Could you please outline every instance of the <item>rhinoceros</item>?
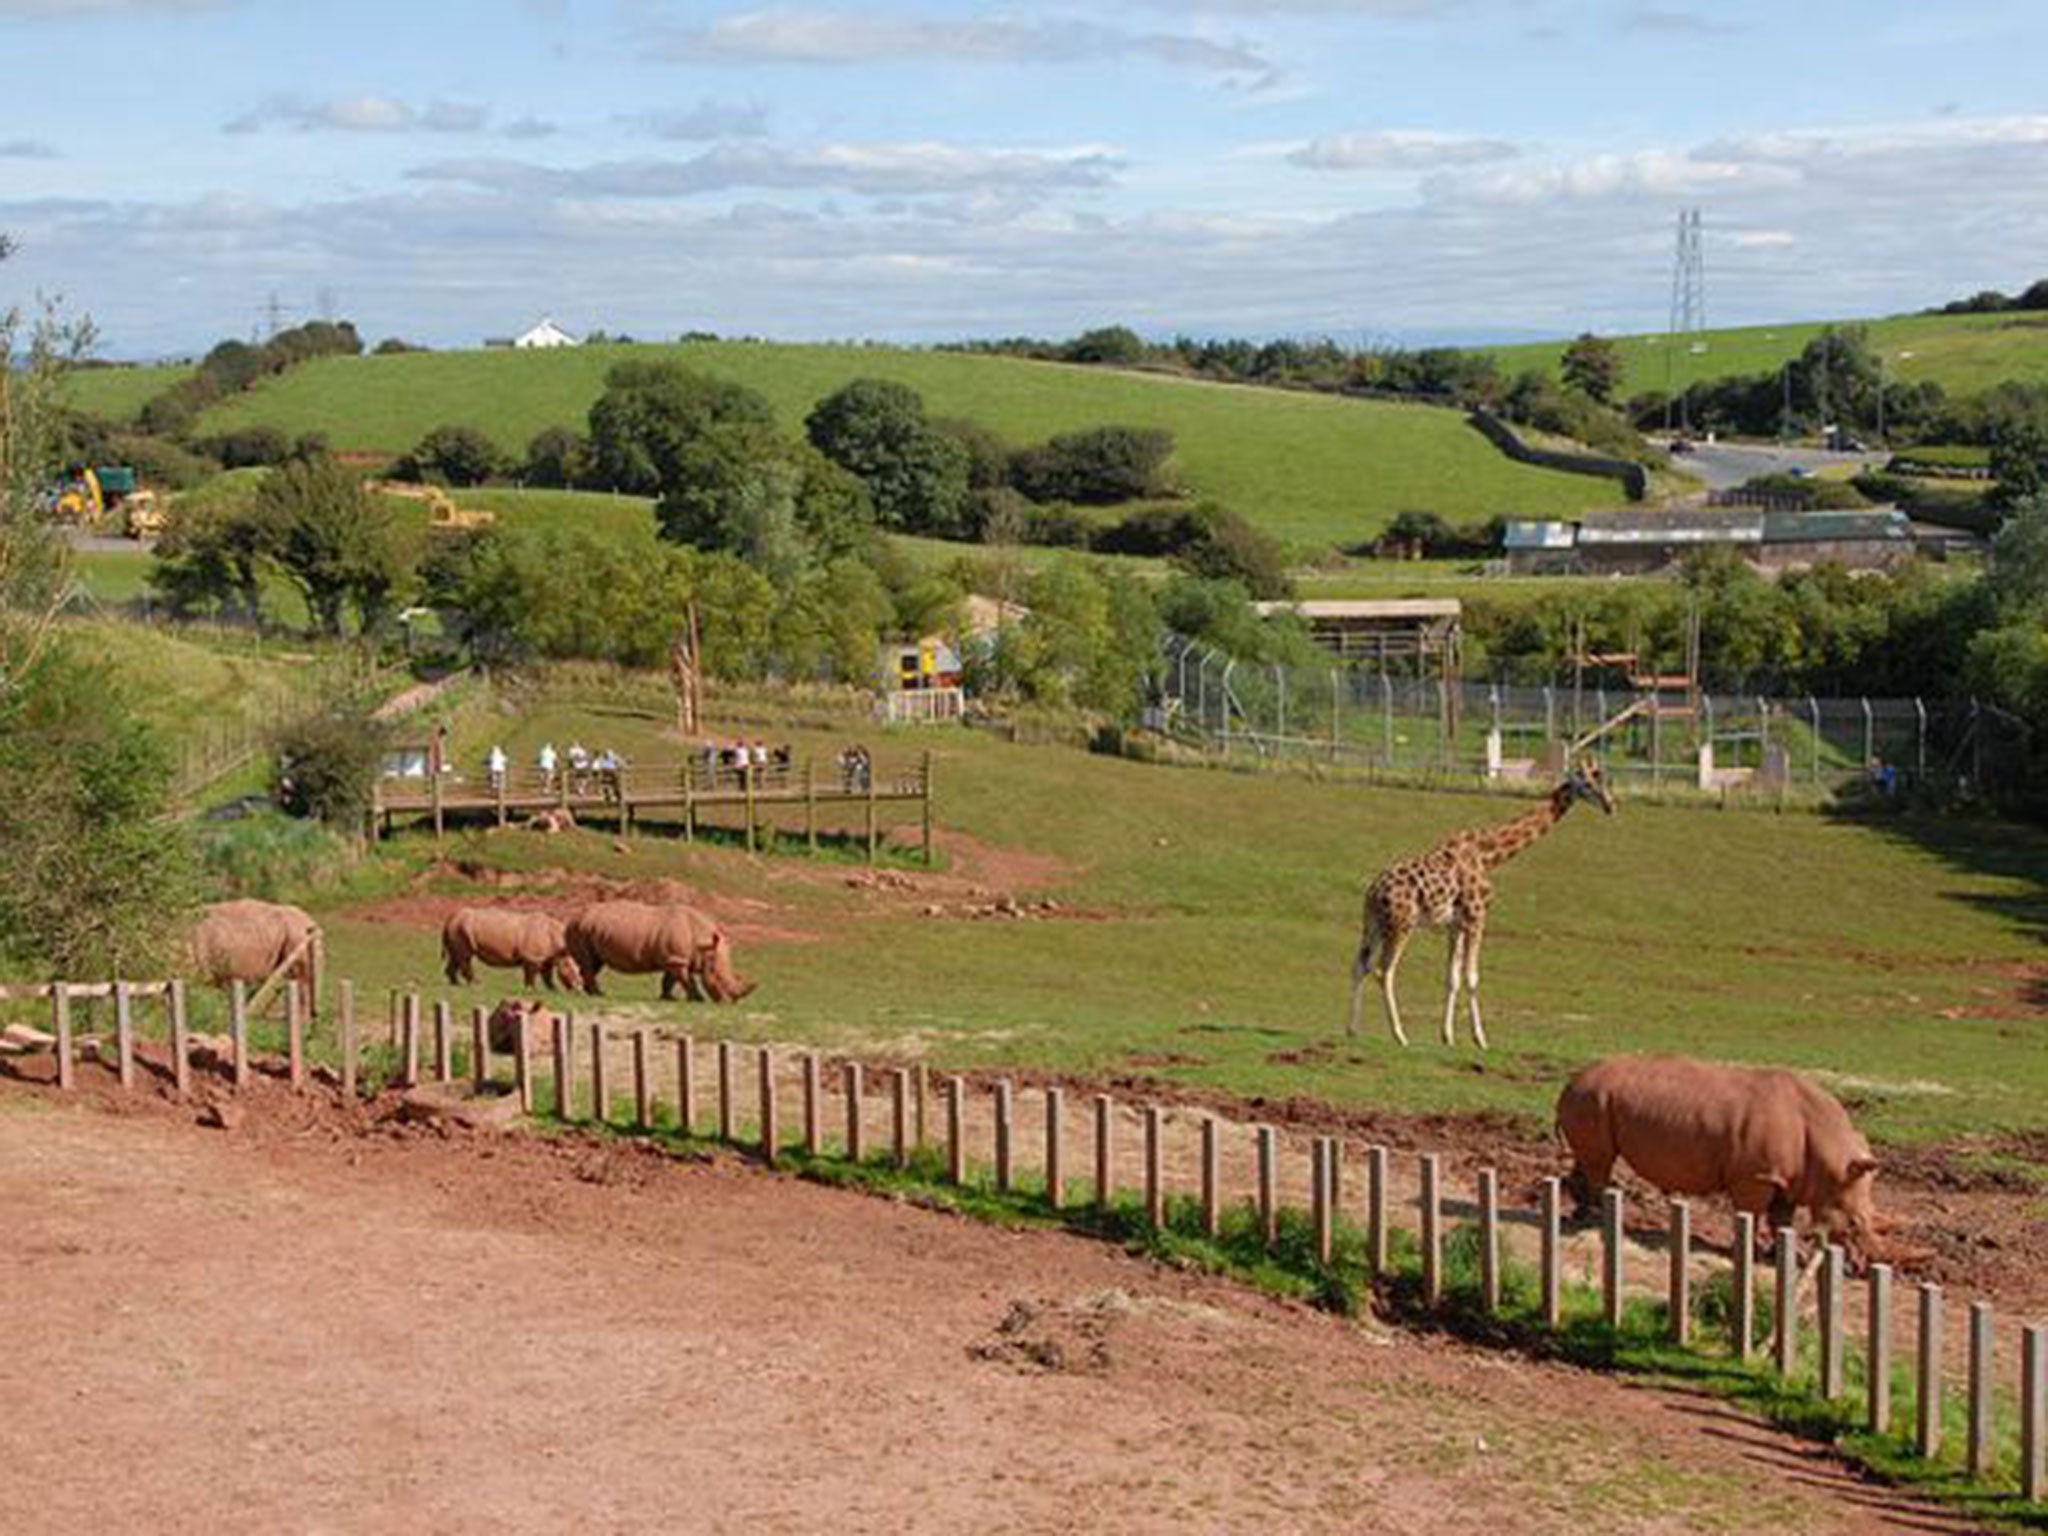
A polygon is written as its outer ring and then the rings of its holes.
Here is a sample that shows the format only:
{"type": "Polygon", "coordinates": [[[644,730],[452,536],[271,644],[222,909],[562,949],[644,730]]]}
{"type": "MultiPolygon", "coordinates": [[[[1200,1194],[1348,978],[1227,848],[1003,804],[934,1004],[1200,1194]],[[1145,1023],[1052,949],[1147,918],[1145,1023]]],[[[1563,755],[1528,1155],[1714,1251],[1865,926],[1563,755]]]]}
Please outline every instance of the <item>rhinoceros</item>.
{"type": "Polygon", "coordinates": [[[1583,1214],[1605,1189],[1618,1158],[1666,1194],[1695,1196],[1727,1194],[1736,1210],[1766,1218],[1772,1229],[1791,1226],[1796,1209],[1807,1209],[1815,1225],[1838,1237],[1859,1265],[1874,1255],[1881,1225],[1871,1193],[1878,1162],[1839,1101],[1806,1078],[1789,1071],[1731,1066],[1672,1055],[1611,1057],[1595,1063],[1572,1077],[1557,1101],[1556,1122],[1575,1158],[1569,1184],[1583,1214]]]}
{"type": "Polygon", "coordinates": [[[552,991],[558,978],[573,992],[583,981],[567,949],[564,922],[543,912],[489,908],[461,908],[451,914],[443,925],[442,939],[445,973],[450,984],[475,981],[474,964],[479,961],[488,966],[521,969],[527,987],[543,982],[552,991]]]}
{"type": "Polygon", "coordinates": [[[582,975],[586,993],[599,995],[599,975],[607,968],[626,974],[660,973],[662,998],[671,999],[680,986],[694,999],[722,1002],[739,1001],[755,987],[734,969],[731,942],[723,926],[700,911],[682,905],[654,906],[643,902],[621,900],[591,904],[571,919],[566,928],[567,949],[582,975]]]}

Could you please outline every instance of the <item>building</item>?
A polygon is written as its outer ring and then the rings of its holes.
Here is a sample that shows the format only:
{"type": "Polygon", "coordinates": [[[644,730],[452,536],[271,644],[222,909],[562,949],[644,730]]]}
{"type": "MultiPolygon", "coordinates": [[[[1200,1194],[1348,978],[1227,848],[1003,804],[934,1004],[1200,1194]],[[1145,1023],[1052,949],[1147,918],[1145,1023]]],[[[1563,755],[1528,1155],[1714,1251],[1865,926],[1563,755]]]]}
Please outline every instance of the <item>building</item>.
{"type": "Polygon", "coordinates": [[[953,644],[943,636],[929,635],[913,642],[893,642],[882,645],[878,662],[881,686],[880,712],[887,723],[934,723],[959,719],[964,712],[963,661],[953,644]]]}
{"type": "Polygon", "coordinates": [[[1316,644],[1347,661],[1376,663],[1380,671],[1389,671],[1389,663],[1415,662],[1416,674],[1456,676],[1462,637],[1462,604],[1457,598],[1275,601],[1254,604],[1260,614],[1291,613],[1303,620],[1316,644]]]}
{"type": "Polygon", "coordinates": [[[578,345],[578,340],[558,326],[551,317],[543,317],[539,322],[511,339],[510,345],[516,349],[548,349],[578,345]]]}
{"type": "Polygon", "coordinates": [[[1507,566],[1515,574],[1569,573],[1619,575],[1653,574],[1670,569],[1696,549],[1729,548],[1759,572],[1776,573],[1832,562],[1853,570],[1890,570],[1904,561],[1915,548],[1911,524],[1904,514],[1893,509],[1838,512],[1782,512],[1745,508],[1706,508],[1664,512],[1590,514],[1576,523],[1522,522],[1508,524],[1504,539],[1507,566]]]}

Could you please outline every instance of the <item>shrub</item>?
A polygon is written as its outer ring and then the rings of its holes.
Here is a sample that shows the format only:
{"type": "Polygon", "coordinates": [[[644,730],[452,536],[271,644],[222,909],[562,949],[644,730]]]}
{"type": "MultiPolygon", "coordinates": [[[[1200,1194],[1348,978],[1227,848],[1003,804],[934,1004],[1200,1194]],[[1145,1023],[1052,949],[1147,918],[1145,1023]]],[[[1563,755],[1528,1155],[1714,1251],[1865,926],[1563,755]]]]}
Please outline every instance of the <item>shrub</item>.
{"type": "Polygon", "coordinates": [[[1163,495],[1169,491],[1163,467],[1175,448],[1172,434],[1165,429],[1109,426],[1056,436],[1040,447],[1023,450],[1011,459],[1011,484],[1033,500],[1043,502],[1064,500],[1088,504],[1108,504],[1163,495]]]}
{"type": "Polygon", "coordinates": [[[277,759],[273,791],[278,805],[291,816],[316,820],[336,828],[351,829],[360,826],[371,805],[374,786],[384,751],[384,728],[361,712],[339,709],[309,717],[280,731],[274,741],[277,759]]]}
{"type": "Polygon", "coordinates": [[[591,455],[589,443],[583,435],[568,427],[553,426],[544,429],[533,437],[526,450],[522,475],[528,485],[550,488],[568,488],[584,483],[590,472],[591,455]]]}
{"type": "Polygon", "coordinates": [[[228,469],[274,465],[292,454],[292,447],[280,430],[271,426],[259,425],[236,429],[197,441],[193,446],[228,469]]]}
{"type": "Polygon", "coordinates": [[[471,486],[483,483],[499,471],[503,459],[492,440],[481,430],[471,426],[451,424],[432,428],[395,468],[398,478],[421,481],[436,481],[454,486],[471,486]]]}

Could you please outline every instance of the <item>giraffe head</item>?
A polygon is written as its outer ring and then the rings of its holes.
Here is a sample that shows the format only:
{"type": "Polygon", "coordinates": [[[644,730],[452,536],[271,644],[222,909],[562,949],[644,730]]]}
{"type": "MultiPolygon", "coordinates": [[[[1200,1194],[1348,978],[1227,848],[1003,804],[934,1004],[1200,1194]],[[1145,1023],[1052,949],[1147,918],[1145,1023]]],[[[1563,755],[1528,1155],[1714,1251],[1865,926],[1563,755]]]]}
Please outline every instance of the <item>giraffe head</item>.
{"type": "Polygon", "coordinates": [[[1598,760],[1589,757],[1572,766],[1567,775],[1564,786],[1569,796],[1567,804],[1582,801],[1596,805],[1606,814],[1614,814],[1615,804],[1598,760]]]}

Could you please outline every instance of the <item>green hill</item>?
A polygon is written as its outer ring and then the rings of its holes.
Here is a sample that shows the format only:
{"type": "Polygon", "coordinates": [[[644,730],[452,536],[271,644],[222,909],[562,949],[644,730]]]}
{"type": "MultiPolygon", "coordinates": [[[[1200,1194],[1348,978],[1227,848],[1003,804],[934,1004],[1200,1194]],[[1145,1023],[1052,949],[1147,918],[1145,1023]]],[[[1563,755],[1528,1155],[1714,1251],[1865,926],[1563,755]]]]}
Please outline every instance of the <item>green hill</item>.
{"type": "Polygon", "coordinates": [[[515,453],[547,425],[581,425],[608,369],[623,360],[667,357],[745,383],[772,400],[786,429],[795,432],[814,402],[857,376],[889,377],[919,390],[933,415],[974,418],[1021,445],[1063,431],[1110,423],[1164,427],[1176,434],[1178,472],[1191,492],[1216,498],[1290,542],[1317,549],[1369,538],[1401,509],[1426,509],[1458,522],[1498,514],[1565,515],[1619,501],[1613,483],[1534,469],[1502,459],[1456,412],[1427,407],[1199,383],[1012,359],[873,347],[708,342],[669,347],[601,346],[548,352],[480,351],[319,360],[206,413],[201,432],[262,422],[291,433],[323,432],[337,450],[396,455],[437,424],[471,423],[515,453]]]}
{"type": "Polygon", "coordinates": [[[153,365],[121,365],[79,368],[68,375],[63,386],[68,403],[95,416],[114,423],[129,423],[148,400],[193,373],[193,366],[182,364],[153,365]]]}
{"type": "MultiPolygon", "coordinates": [[[[1793,358],[1827,326],[1864,326],[1881,353],[1888,378],[1909,382],[1933,379],[1952,395],[1974,394],[2010,378],[2048,384],[2048,314],[2031,312],[1960,315],[1907,315],[1864,321],[1809,322],[1708,331],[1674,359],[1661,334],[1616,338],[1626,367],[1621,394],[1683,386],[1706,379],[1774,371],[1793,358]]],[[[1566,340],[1487,349],[1505,371],[1517,372],[1532,368],[1556,374],[1566,340]]]]}

